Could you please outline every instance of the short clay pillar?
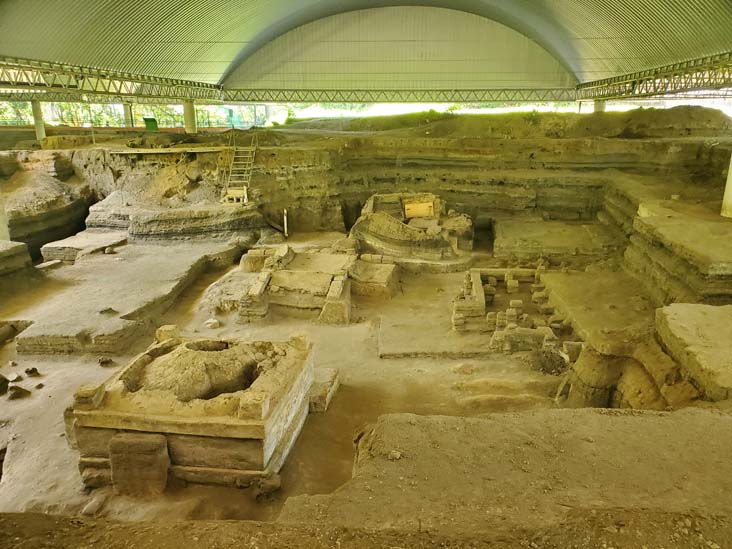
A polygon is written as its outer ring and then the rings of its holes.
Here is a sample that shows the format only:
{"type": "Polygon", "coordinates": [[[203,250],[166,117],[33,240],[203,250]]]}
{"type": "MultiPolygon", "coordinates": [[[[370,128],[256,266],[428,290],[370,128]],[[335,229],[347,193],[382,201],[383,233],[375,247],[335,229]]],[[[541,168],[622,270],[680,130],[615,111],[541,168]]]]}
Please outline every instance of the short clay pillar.
{"type": "Polygon", "coordinates": [[[160,434],[122,433],[114,436],[110,442],[110,458],[112,483],[117,494],[135,497],[148,497],[162,494],[165,490],[170,464],[166,437],[160,434]]]}

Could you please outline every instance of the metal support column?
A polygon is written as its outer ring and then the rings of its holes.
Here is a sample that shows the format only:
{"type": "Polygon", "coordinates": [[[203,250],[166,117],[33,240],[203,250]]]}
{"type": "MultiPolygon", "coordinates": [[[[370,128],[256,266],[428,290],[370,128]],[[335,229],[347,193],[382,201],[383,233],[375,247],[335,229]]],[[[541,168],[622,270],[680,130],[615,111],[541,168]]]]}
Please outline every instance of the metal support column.
{"type": "Polygon", "coordinates": [[[721,215],[725,217],[732,218],[732,156],[730,162],[730,168],[727,177],[725,190],[722,205],[721,215]]]}
{"type": "Polygon", "coordinates": [[[125,127],[131,128],[134,127],[134,119],[132,105],[131,103],[123,103],[124,115],[124,121],[125,127]]]}
{"type": "Polygon", "coordinates": [[[183,104],[183,109],[184,121],[185,133],[190,134],[197,134],[197,123],[195,107],[194,103],[191,101],[184,101],[183,104]]]}
{"type": "Polygon", "coordinates": [[[4,198],[0,194],[0,241],[5,240],[10,240],[9,233],[7,218],[5,211],[4,198]]]}
{"type": "Polygon", "coordinates": [[[45,126],[43,119],[42,104],[38,101],[31,101],[33,115],[35,128],[36,138],[39,141],[43,140],[46,136],[45,126]]]}

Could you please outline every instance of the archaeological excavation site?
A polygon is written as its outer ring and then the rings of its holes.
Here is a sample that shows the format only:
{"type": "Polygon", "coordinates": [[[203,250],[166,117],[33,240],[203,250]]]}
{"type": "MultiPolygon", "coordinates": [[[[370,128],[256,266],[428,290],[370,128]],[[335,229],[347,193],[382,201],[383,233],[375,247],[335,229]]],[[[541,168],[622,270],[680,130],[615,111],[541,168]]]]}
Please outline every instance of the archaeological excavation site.
{"type": "Polygon", "coordinates": [[[78,0],[0,0],[0,548],[405,548],[420,547],[732,549],[732,33],[732,4],[727,0],[480,0],[459,2],[78,0]]]}

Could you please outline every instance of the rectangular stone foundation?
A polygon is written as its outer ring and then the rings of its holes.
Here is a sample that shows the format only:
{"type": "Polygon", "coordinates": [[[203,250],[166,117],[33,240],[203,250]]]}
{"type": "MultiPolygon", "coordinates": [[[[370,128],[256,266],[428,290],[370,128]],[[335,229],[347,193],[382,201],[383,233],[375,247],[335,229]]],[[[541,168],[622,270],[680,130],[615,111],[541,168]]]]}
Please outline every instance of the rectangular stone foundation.
{"type": "Polygon", "coordinates": [[[309,342],[301,338],[295,338],[286,343],[257,342],[246,343],[235,340],[190,340],[171,338],[150,348],[102,385],[76,390],[74,404],[67,418],[72,435],[69,440],[79,449],[82,478],[87,486],[113,483],[117,492],[144,496],[164,489],[161,460],[168,459],[170,475],[185,481],[248,487],[254,480],[278,474],[308,415],[314,374],[309,342]],[[257,375],[248,387],[210,397],[182,401],[180,395],[154,385],[154,391],[147,393],[144,386],[160,378],[151,377],[156,360],[171,360],[176,364],[196,364],[188,361],[202,352],[211,352],[207,362],[214,361],[218,351],[234,352],[241,358],[241,363],[256,365],[257,375]],[[131,471],[136,468],[148,489],[136,484],[131,471]],[[124,441],[130,442],[128,451],[124,449],[124,441]]]}

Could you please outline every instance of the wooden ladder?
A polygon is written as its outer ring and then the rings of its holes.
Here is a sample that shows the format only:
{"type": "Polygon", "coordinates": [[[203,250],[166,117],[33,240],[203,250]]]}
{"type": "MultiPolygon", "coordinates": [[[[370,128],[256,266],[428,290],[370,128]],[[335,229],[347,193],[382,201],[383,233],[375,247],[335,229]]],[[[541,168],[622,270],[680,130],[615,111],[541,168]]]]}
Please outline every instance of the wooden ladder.
{"type": "Polygon", "coordinates": [[[229,167],[222,202],[247,204],[249,199],[249,190],[258,141],[256,132],[252,137],[250,145],[246,147],[237,147],[235,140],[233,143],[233,152],[230,157],[229,167]]]}

